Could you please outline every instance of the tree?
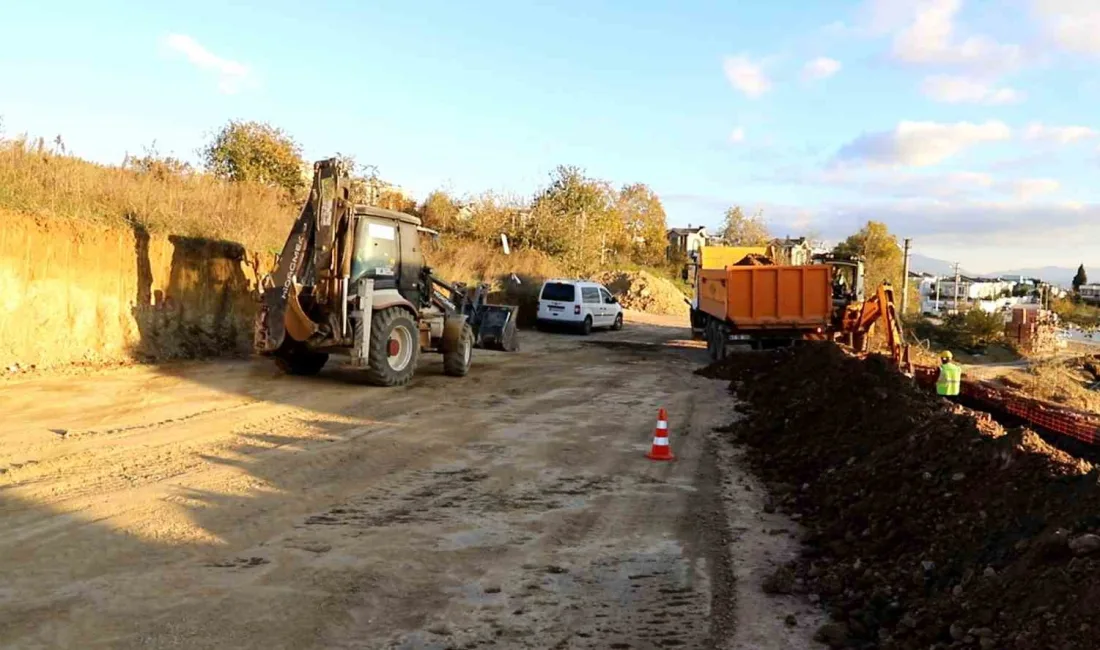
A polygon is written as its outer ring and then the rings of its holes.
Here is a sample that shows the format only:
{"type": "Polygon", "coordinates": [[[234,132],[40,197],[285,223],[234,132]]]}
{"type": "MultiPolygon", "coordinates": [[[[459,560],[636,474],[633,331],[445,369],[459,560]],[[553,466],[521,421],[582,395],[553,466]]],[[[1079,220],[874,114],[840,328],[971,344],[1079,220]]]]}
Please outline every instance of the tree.
{"type": "Polygon", "coordinates": [[[216,176],[227,180],[255,182],[281,187],[292,193],[298,192],[307,185],[306,170],[299,144],[282,130],[269,124],[260,122],[232,120],[214,135],[214,139],[200,151],[206,170],[216,176]]]}
{"type": "Polygon", "coordinates": [[[606,262],[608,250],[621,234],[621,222],[617,222],[613,209],[614,193],[609,184],[604,181],[587,177],[580,168],[572,166],[559,166],[551,174],[551,183],[534,199],[529,225],[523,232],[524,239],[533,246],[551,255],[562,255],[568,265],[581,270],[589,270],[606,262]]]}
{"type": "Polygon", "coordinates": [[[457,230],[460,208],[457,202],[447,192],[440,190],[435,190],[426,197],[419,207],[419,214],[425,226],[442,232],[452,232],[457,230]]]}
{"type": "Polygon", "coordinates": [[[884,279],[900,290],[903,278],[903,254],[896,237],[890,233],[885,223],[869,221],[861,230],[836,246],[833,252],[843,255],[861,255],[865,261],[866,289],[869,295],[884,279]]]}
{"type": "Polygon", "coordinates": [[[740,206],[733,206],[726,210],[722,227],[719,234],[728,244],[736,246],[759,246],[766,245],[771,239],[767,226],[760,211],[751,216],[745,215],[740,206]]]}
{"type": "Polygon", "coordinates": [[[621,223],[623,237],[620,243],[625,247],[624,251],[634,263],[645,265],[658,265],[664,262],[666,243],[666,215],[659,197],[646,185],[639,183],[625,186],[618,192],[614,208],[621,223]]]}
{"type": "Polygon", "coordinates": [[[1075,293],[1078,292],[1081,286],[1088,284],[1088,278],[1083,264],[1081,264],[1078,269],[1072,281],[1072,286],[1075,293]]]}

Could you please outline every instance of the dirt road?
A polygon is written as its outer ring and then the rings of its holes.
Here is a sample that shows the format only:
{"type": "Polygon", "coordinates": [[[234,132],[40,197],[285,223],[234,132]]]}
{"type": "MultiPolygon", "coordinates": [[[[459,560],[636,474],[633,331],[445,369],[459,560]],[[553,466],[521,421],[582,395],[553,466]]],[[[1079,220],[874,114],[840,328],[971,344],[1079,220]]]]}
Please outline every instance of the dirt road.
{"type": "MultiPolygon", "coordinates": [[[[372,389],[337,367],[311,379],[284,377],[263,361],[191,364],[4,383],[0,393],[0,646],[32,648],[604,648],[735,647],[739,607],[759,619],[761,606],[735,594],[736,531],[756,528],[759,506],[723,502],[722,493],[739,484],[710,452],[709,431],[732,417],[725,385],[691,375],[704,353],[669,341],[685,338],[687,331],[633,323],[621,332],[582,337],[523,333],[523,352],[511,355],[479,351],[467,379],[445,378],[438,360],[428,357],[412,386],[397,390],[372,389]],[[658,407],[669,409],[677,463],[655,463],[645,460],[658,407]],[[749,523],[730,526],[729,512],[749,523]]],[[[774,639],[773,647],[805,647],[798,632],[761,632],[757,621],[752,630],[774,639]]]]}

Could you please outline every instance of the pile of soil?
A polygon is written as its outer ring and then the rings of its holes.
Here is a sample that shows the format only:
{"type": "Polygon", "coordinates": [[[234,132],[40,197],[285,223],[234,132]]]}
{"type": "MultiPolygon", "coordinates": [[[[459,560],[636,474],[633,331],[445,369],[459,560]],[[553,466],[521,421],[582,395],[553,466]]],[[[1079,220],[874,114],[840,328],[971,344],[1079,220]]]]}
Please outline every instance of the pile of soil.
{"type": "Polygon", "coordinates": [[[644,271],[609,271],[597,275],[593,280],[606,286],[618,299],[623,308],[657,314],[686,316],[690,310],[684,294],[669,280],[644,271]]]}
{"type": "Polygon", "coordinates": [[[772,489],[774,504],[808,526],[807,547],[795,570],[796,588],[826,606],[835,623],[821,630],[820,638],[833,647],[920,649],[937,648],[1095,648],[1100,611],[1100,474],[1086,463],[1049,446],[1033,432],[1021,429],[1008,432],[992,421],[923,391],[878,356],[862,361],[827,343],[768,353],[737,354],[699,373],[729,380],[738,397],[747,403],[748,418],[731,423],[728,432],[748,444],[750,460],[772,489]]]}

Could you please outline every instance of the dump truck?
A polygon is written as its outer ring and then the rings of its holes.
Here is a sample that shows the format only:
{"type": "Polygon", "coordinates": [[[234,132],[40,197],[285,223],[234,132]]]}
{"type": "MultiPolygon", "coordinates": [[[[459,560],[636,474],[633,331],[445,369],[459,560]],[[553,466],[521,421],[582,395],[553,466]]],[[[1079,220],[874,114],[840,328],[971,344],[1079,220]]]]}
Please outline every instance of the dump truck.
{"type": "MultiPolygon", "coordinates": [[[[719,270],[737,264],[746,257],[755,256],[766,256],[769,248],[762,246],[756,247],[702,246],[691,253],[688,263],[684,265],[681,273],[682,279],[698,290],[699,280],[699,273],[704,270],[719,270]]],[[[699,295],[696,289],[689,303],[691,323],[693,334],[696,338],[702,338],[706,320],[706,314],[699,308],[699,295]]]]}
{"type": "Polygon", "coordinates": [[[289,374],[308,375],[319,373],[333,353],[349,355],[352,367],[362,368],[369,383],[382,386],[396,386],[408,383],[414,375],[421,352],[441,352],[445,375],[465,376],[470,368],[474,346],[511,352],[518,348],[515,306],[487,305],[488,286],[451,283],[435,276],[423,260],[420,236],[434,234],[412,215],[354,203],[351,198],[349,177],[337,158],[315,162],[311,192],[286,241],[273,272],[262,278],[254,335],[255,350],[289,374]]]}
{"type": "Polygon", "coordinates": [[[726,264],[721,268],[706,268],[708,251],[702,250],[696,258],[692,319],[692,330],[707,342],[708,351],[713,359],[723,358],[731,342],[748,343],[755,349],[783,346],[802,340],[830,340],[846,344],[858,352],[866,352],[869,335],[878,322],[885,325],[886,344],[893,359],[903,368],[909,367],[908,352],[894,302],[892,285],[884,281],[869,298],[864,296],[864,260],[858,256],[841,256],[830,253],[815,255],[810,265],[775,265],[757,251],[731,247],[725,254],[710,252],[711,265],[726,264]]]}
{"type": "Polygon", "coordinates": [[[696,289],[699,310],[703,321],[703,335],[714,358],[724,357],[727,343],[731,340],[747,341],[755,347],[770,347],[805,338],[825,338],[833,318],[834,309],[831,288],[831,268],[823,265],[789,266],[745,266],[701,270],[696,289]]]}

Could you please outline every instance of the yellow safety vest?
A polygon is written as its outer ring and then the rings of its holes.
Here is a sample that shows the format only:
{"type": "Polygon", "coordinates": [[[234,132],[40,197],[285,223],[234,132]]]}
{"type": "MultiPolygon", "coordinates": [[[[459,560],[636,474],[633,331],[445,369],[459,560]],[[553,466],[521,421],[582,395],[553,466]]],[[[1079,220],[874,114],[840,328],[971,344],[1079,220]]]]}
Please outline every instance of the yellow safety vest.
{"type": "Polygon", "coordinates": [[[952,362],[940,365],[940,374],[936,385],[938,394],[942,396],[956,396],[960,394],[962,371],[962,367],[952,362]]]}

